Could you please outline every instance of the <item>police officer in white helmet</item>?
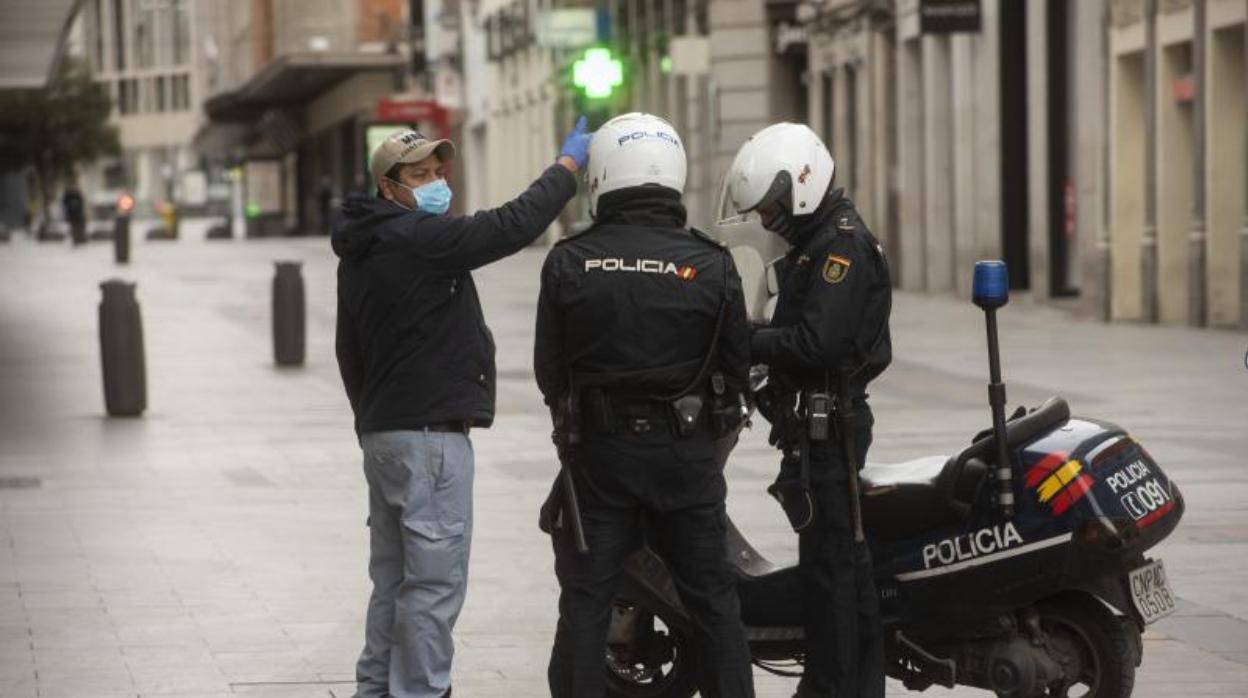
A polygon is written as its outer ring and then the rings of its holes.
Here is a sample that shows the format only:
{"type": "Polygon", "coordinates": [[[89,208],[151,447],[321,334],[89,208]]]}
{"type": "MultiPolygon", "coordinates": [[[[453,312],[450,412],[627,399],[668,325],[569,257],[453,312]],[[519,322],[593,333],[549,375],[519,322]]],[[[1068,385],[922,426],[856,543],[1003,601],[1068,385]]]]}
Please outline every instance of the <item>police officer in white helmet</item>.
{"type": "Polygon", "coordinates": [[[873,418],[867,400],[866,386],[892,361],[888,321],[891,305],[891,284],[883,251],[842,189],[831,189],[836,167],[830,153],[814,132],[803,124],[779,123],[757,132],[739,150],[729,174],[729,194],[739,213],[756,212],[767,229],[781,236],[790,246],[781,270],[779,298],[770,324],[752,333],[752,363],[769,365],[770,388],[759,396],[759,408],[772,424],[771,442],[784,452],[779,477],[769,491],[779,499],[799,537],[799,564],[805,613],[806,659],[797,697],[881,697],[884,691],[882,632],[870,558],[857,515],[856,471],[863,465],[872,436],[873,418]]]}
{"type": "Polygon", "coordinates": [[[725,483],[715,441],[734,432],[740,419],[739,396],[748,388],[749,332],[740,280],[727,250],[687,225],[682,199],[687,159],[680,137],[664,119],[635,112],[610,119],[592,138],[587,174],[593,227],[560,242],[550,253],[543,268],[536,330],[535,371],[537,382],[555,418],[564,462],[571,467],[589,552],[577,552],[570,525],[553,528],[560,615],[548,675],[554,698],[602,698],[608,676],[603,664],[626,668],[636,659],[608,654],[606,640],[613,600],[626,558],[645,543],[661,556],[673,574],[681,599],[693,618],[697,675],[672,678],[708,698],[753,697],[750,660],[740,621],[734,575],[725,556],[725,483]]]}

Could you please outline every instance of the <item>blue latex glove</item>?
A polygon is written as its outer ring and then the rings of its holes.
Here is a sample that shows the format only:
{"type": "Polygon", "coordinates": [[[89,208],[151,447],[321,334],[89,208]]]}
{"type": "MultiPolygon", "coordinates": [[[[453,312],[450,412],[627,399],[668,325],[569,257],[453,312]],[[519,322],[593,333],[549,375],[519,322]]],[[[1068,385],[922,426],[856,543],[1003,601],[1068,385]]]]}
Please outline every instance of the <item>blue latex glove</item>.
{"type": "Polygon", "coordinates": [[[587,119],[586,115],[581,115],[572,131],[566,137],[561,148],[560,157],[568,157],[574,160],[579,169],[585,169],[588,159],[588,150],[592,135],[587,129],[587,119]]]}

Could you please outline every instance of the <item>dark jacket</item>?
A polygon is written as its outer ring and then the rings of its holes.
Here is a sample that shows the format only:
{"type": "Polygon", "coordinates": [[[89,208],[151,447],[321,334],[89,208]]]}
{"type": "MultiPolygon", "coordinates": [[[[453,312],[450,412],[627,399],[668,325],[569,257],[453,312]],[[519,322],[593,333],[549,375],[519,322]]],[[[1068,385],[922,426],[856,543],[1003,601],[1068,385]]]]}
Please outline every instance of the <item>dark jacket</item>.
{"type": "Polygon", "coordinates": [[[340,372],[354,412],[357,433],[411,429],[435,424],[469,421],[484,428],[493,422],[495,393],[495,346],[483,315],[470,271],[518,251],[539,237],[576,193],[575,177],[561,166],[552,166],[519,197],[501,207],[468,216],[441,216],[409,210],[382,198],[354,196],[346,201],[332,237],[333,250],[339,256],[336,349],[340,372]]]}
{"type": "MultiPolygon", "coordinates": [[[[848,365],[853,398],[864,392],[867,384],[891,363],[891,342],[888,325],[891,303],[891,284],[883,249],[860,218],[852,202],[838,189],[827,196],[815,213],[800,220],[793,247],[786,256],[780,280],[780,293],[770,325],[752,335],[752,362],[766,364],[800,388],[823,389],[825,371],[835,372],[848,365]]],[[[836,389],[835,373],[830,374],[828,389],[836,389]]]]}
{"type": "Polygon", "coordinates": [[[546,257],[538,305],[534,364],[536,380],[549,406],[568,390],[569,373],[615,377],[594,382],[625,396],[644,397],[668,395],[689,386],[707,352],[721,303],[726,305],[714,366],[724,374],[729,391],[743,391],[748,384],[749,336],[740,279],[727,251],[713,241],[684,227],[685,212],[677,193],[660,190],[635,193],[630,197],[603,195],[595,225],[584,233],[562,240],[546,257]]]}

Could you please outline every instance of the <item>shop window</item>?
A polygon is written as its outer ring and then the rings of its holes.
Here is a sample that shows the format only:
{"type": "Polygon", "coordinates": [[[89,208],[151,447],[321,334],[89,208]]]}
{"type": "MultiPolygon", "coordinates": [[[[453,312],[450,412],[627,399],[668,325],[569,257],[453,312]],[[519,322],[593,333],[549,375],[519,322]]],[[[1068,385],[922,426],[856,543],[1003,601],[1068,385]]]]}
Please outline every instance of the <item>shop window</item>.
{"type": "Polygon", "coordinates": [[[154,79],[154,111],[159,112],[164,112],[168,110],[169,105],[167,84],[168,80],[165,76],[159,76],[154,79]]]}
{"type": "Polygon", "coordinates": [[[172,77],[172,109],[175,111],[185,111],[190,109],[190,91],[189,76],[184,74],[172,77]]]}
{"type": "Polygon", "coordinates": [[[126,61],[125,50],[126,44],[124,30],[124,0],[113,0],[112,5],[113,10],[111,16],[115,57],[114,69],[120,71],[126,69],[126,61]]]}
{"type": "Polygon", "coordinates": [[[135,23],[134,34],[134,44],[136,52],[136,62],[138,68],[151,68],[155,63],[155,0],[140,0],[138,15],[135,23]]]}
{"type": "Polygon", "coordinates": [[[123,79],[117,82],[117,108],[119,113],[123,115],[129,115],[135,113],[138,105],[137,94],[137,82],[133,79],[123,79]]]}
{"type": "Polygon", "coordinates": [[[187,65],[190,61],[191,34],[190,29],[190,9],[188,5],[188,0],[173,0],[172,14],[171,39],[174,64],[180,66],[187,65]]]}
{"type": "Polygon", "coordinates": [[[106,70],[106,59],[103,0],[94,0],[92,16],[93,20],[92,35],[94,42],[93,56],[94,68],[98,73],[106,70]]]}

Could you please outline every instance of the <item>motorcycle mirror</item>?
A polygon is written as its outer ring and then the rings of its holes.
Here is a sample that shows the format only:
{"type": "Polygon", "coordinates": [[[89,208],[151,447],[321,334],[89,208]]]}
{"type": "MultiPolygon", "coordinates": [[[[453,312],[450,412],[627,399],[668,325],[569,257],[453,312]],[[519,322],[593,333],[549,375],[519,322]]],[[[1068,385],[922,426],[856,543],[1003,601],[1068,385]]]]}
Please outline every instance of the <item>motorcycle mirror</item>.
{"type": "Polygon", "coordinates": [[[782,261],[784,257],[778,257],[767,264],[767,290],[770,296],[777,296],[780,291],[779,275],[777,269],[778,263],[782,261]]]}
{"type": "Polygon", "coordinates": [[[997,309],[1007,304],[1009,299],[1008,269],[1004,261],[997,260],[977,261],[974,266],[973,287],[972,295],[974,304],[984,310],[997,309]]]}

